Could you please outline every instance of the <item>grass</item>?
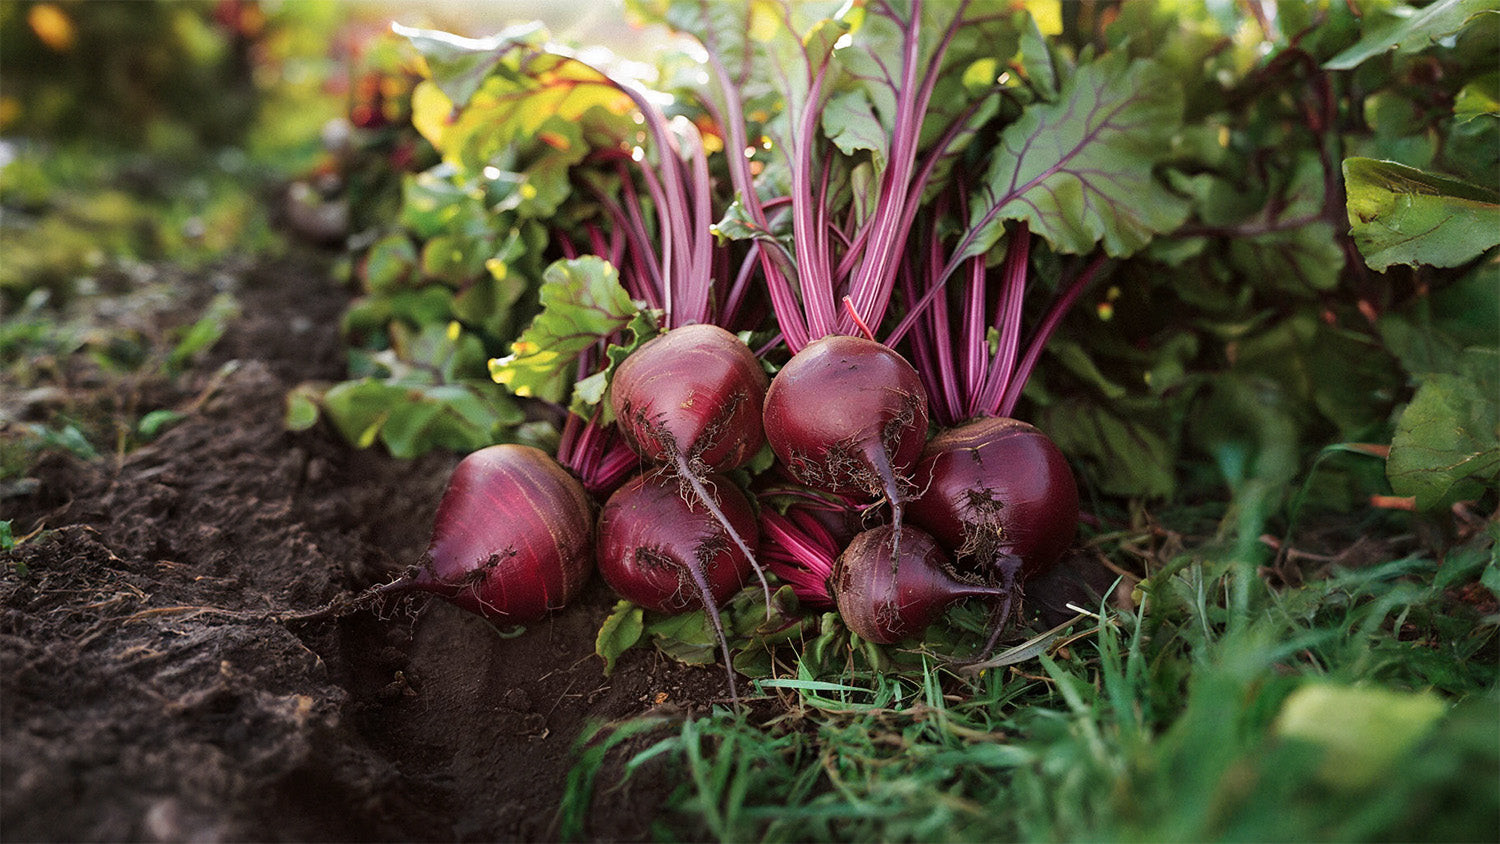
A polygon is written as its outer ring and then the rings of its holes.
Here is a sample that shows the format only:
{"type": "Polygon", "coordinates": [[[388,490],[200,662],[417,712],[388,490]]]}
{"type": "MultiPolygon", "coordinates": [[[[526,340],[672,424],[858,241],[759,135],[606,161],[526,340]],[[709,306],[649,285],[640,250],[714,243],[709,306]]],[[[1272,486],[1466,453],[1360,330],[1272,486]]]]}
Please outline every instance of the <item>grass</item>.
{"type": "Polygon", "coordinates": [[[655,834],[663,840],[1037,841],[1496,840],[1500,835],[1500,692],[1496,680],[1497,617],[1492,594],[1475,587],[1496,577],[1494,522],[1488,530],[1439,556],[1418,554],[1360,568],[1333,569],[1297,588],[1273,589],[1236,566],[1189,554],[1139,584],[1143,609],[1101,608],[1104,623],[1078,622],[1093,633],[1027,662],[966,678],[929,659],[911,671],[861,672],[799,662],[791,675],[759,684],[764,692],[781,696],[785,711],[767,721],[725,711],[681,722],[635,721],[589,737],[563,808],[565,835],[585,833],[592,772],[643,732],[658,739],[624,760],[625,776],[666,776],[677,784],[655,834]]]}

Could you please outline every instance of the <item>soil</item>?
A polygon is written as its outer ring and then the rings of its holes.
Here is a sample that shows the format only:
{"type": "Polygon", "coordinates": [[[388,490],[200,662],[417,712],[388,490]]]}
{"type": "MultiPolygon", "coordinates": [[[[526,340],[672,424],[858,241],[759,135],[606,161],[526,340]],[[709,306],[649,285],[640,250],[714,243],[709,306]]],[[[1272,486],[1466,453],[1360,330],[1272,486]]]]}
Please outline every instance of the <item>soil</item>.
{"type": "MultiPolygon", "coordinates": [[[[191,372],[125,396],[100,396],[110,405],[181,409],[187,417],[153,442],[123,455],[90,461],[48,456],[30,473],[38,481],[0,501],[18,536],[45,529],[8,554],[0,581],[0,820],[6,840],[544,840],[558,837],[558,809],[578,739],[589,726],[649,712],[680,717],[722,700],[727,688],[720,669],[684,666],[636,648],[607,676],[593,650],[594,636],[615,600],[597,579],[578,602],[515,638],[441,601],[400,603],[314,625],[277,622],[273,615],[314,609],[337,595],[387,578],[421,554],[454,455],[405,461],[351,448],[322,428],[291,434],[282,425],[285,393],[298,382],[343,376],[337,324],[348,299],[315,265],[290,261],[214,275],[240,301],[243,315],[191,372]]],[[[600,841],[645,839],[667,786],[639,776],[628,791],[600,789],[585,834],[600,841]]],[[[184,278],[183,305],[163,318],[187,319],[213,291],[207,275],[184,278]]],[[[103,394],[122,387],[106,380],[94,387],[103,394]]]]}

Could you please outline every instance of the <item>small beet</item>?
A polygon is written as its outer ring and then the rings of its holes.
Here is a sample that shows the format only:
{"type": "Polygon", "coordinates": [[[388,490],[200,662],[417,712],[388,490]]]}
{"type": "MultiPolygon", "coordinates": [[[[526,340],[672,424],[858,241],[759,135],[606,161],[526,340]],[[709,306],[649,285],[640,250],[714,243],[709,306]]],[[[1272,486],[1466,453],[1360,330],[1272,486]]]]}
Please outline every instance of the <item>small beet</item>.
{"type": "Polygon", "coordinates": [[[964,582],[954,573],[947,556],[937,541],[923,530],[907,527],[897,550],[893,526],[883,525],[858,534],[835,562],[831,584],[842,619],[851,630],[867,641],[888,644],[920,634],[954,604],[969,597],[1003,600],[1006,595],[1002,589],[964,582]],[[893,549],[897,555],[896,566],[892,567],[893,549]]]}
{"type": "Polygon", "coordinates": [[[647,609],[671,614],[705,608],[723,653],[732,698],[737,699],[732,661],[719,612],[719,607],[745,585],[752,570],[751,558],[730,536],[724,522],[740,537],[758,540],[756,517],[745,495],[728,479],[710,475],[703,484],[714,489],[718,501],[715,516],[694,497],[684,497],[679,480],[656,472],[638,477],[618,489],[606,503],[599,521],[598,563],[601,575],[619,595],[647,609]]]}
{"type": "Polygon", "coordinates": [[[992,649],[1024,594],[1024,581],[1052,568],[1074,539],[1080,514],[1077,485],[1065,459],[1053,441],[1035,427],[1013,418],[983,418],[941,433],[929,443],[915,476],[922,494],[909,505],[911,522],[925,528],[956,554],[961,565],[977,566],[1009,594],[998,612],[985,653],[992,649]]]}
{"type": "Polygon", "coordinates": [[[1080,512],[1077,486],[1067,462],[1055,444],[1036,427],[1011,418],[984,418],[940,433],[928,445],[915,476],[921,495],[911,502],[908,510],[912,523],[925,528],[962,560],[972,560],[981,567],[992,567],[1000,580],[1025,580],[1053,566],[1075,537],[1080,512]]]}
{"type": "MultiPolygon", "coordinates": [[[[657,474],[638,476],[617,490],[606,503],[600,518],[597,557],[600,574],[620,596],[644,608],[665,613],[681,613],[705,607],[705,592],[711,605],[718,608],[744,585],[751,572],[748,558],[729,540],[721,526],[705,509],[682,496],[677,480],[657,474]],[[699,589],[699,575],[707,589],[699,589]]],[[[747,499],[731,481],[712,475],[708,480],[717,490],[722,509],[738,532],[753,539],[757,536],[756,520],[747,499]]]]}

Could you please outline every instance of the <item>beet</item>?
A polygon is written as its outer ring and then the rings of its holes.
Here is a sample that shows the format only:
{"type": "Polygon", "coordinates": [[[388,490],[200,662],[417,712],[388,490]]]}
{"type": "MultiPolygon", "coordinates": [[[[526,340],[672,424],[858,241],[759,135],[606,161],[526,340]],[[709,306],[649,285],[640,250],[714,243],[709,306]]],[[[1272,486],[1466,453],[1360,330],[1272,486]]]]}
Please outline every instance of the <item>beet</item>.
{"type": "Polygon", "coordinates": [[[758,538],[755,515],[748,500],[732,482],[721,476],[707,476],[704,484],[717,492],[719,517],[708,511],[697,499],[683,497],[678,481],[659,473],[639,476],[618,489],[606,503],[599,521],[598,564],[602,576],[620,596],[654,612],[678,613],[705,608],[719,642],[729,679],[731,697],[737,699],[732,661],[718,608],[746,583],[752,570],[751,558],[730,536],[721,519],[740,537],[758,538]]]}
{"type": "MultiPolygon", "coordinates": [[[[710,605],[718,607],[745,585],[751,571],[748,558],[727,537],[715,518],[682,496],[677,481],[656,474],[637,476],[611,495],[600,516],[597,558],[600,574],[620,596],[649,610],[667,613],[686,612],[710,605]]],[[[717,489],[722,510],[742,536],[758,537],[756,521],[748,500],[731,481],[713,475],[708,479],[717,489]]]]}
{"type": "Polygon", "coordinates": [[[883,525],[858,534],[834,563],[831,585],[840,613],[849,629],[867,641],[888,644],[920,634],[954,604],[971,596],[1003,601],[1006,592],[994,587],[965,582],[955,574],[945,552],[934,538],[922,530],[907,526],[897,549],[893,525],[883,525]],[[891,563],[893,551],[898,557],[894,572],[891,563]]]}
{"type": "Polygon", "coordinates": [[[618,365],[611,382],[611,403],[621,431],[635,451],[653,462],[674,467],[682,474],[702,475],[736,468],[751,460],[764,443],[760,412],[769,380],[751,350],[732,333],[713,325],[697,324],[676,328],[647,342],[618,365]]]}
{"type": "Polygon", "coordinates": [[[593,535],[593,506],[581,483],[544,452],[531,446],[507,444],[487,447],[465,457],[455,469],[439,505],[430,544],[411,586],[435,593],[472,612],[513,623],[535,622],[575,597],[588,579],[593,535]]]}
{"type": "Polygon", "coordinates": [[[833,334],[810,343],[788,361],[772,381],[765,398],[764,429],[775,454],[802,484],[835,493],[860,492],[890,501],[893,525],[899,539],[903,506],[911,489],[908,474],[921,453],[928,426],[928,399],[916,371],[898,353],[872,340],[833,334]]]}
{"type": "Polygon", "coordinates": [[[984,418],[937,434],[928,445],[915,476],[921,495],[908,504],[910,521],[926,529],[962,560],[972,560],[981,567],[991,567],[1000,579],[1026,580],[1053,566],[1075,537],[1079,514],[1078,488],[1067,462],[1055,444],[1036,427],[1011,418],[984,418]]]}
{"type": "Polygon", "coordinates": [[[439,504],[427,552],[400,576],[351,596],[340,596],[318,610],[279,617],[285,623],[306,623],[331,619],[372,605],[385,597],[422,591],[439,595],[457,606],[491,619],[516,624],[528,624],[563,606],[580,592],[589,577],[593,543],[593,504],[581,483],[544,451],[528,446],[505,444],[480,449],[461,460],[454,470],[439,504]]]}

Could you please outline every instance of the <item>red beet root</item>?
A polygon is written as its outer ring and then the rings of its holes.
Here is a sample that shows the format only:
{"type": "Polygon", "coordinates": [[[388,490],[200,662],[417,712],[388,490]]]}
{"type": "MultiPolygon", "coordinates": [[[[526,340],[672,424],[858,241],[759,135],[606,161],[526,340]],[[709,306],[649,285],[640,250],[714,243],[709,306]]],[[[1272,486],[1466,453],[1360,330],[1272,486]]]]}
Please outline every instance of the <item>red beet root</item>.
{"type": "Polygon", "coordinates": [[[1012,418],[984,418],[938,434],[928,446],[915,476],[921,495],[909,504],[910,521],[926,529],[961,559],[973,559],[981,566],[993,566],[998,577],[1025,580],[1053,566],[1075,537],[1079,513],[1078,491],[1071,471],[1057,446],[1037,428],[1012,418]]]}
{"type": "Polygon", "coordinates": [[[987,652],[1003,628],[1014,602],[1022,596],[1022,582],[1053,567],[1075,537],[1079,514],[1077,485],[1062,453],[1046,435],[1029,424],[1008,418],[984,418],[939,434],[930,442],[915,475],[921,494],[908,508],[911,521],[929,531],[960,559],[987,571],[1012,596],[1001,609],[987,652]]]}
{"type": "Polygon", "coordinates": [[[776,375],[766,395],[764,418],[765,434],[777,456],[800,482],[830,492],[861,492],[877,497],[884,496],[891,504],[893,525],[899,537],[903,505],[911,489],[907,475],[920,455],[928,427],[928,399],[916,371],[897,353],[873,340],[832,334],[807,345],[776,375]]]}
{"type": "Polygon", "coordinates": [[[696,475],[727,470],[743,465],[758,452],[764,441],[760,415],[768,380],[754,354],[734,335],[714,325],[698,324],[679,327],[647,342],[618,366],[611,383],[612,406],[623,434],[637,453],[655,462],[679,468],[679,459],[684,459],[696,475]]]}
{"type": "MultiPolygon", "coordinates": [[[[678,480],[656,474],[636,477],[614,493],[604,507],[599,524],[598,565],[602,576],[620,596],[653,611],[676,613],[705,608],[717,636],[729,676],[730,695],[737,699],[731,659],[718,608],[745,584],[753,567],[750,559],[717,518],[697,501],[682,497],[678,480]]],[[[705,484],[716,489],[719,512],[737,534],[754,542],[758,538],[756,520],[748,500],[730,480],[710,475],[705,484]]]]}
{"type": "Polygon", "coordinates": [[[507,444],[488,447],[466,456],[455,469],[439,505],[432,537],[424,563],[411,586],[433,592],[467,610],[510,623],[533,623],[576,596],[588,578],[592,540],[592,506],[582,484],[545,453],[533,447],[507,444]]]}
{"type": "Polygon", "coordinates": [[[319,610],[280,617],[286,623],[304,623],[332,619],[369,606],[387,596],[423,591],[436,594],[460,607],[495,620],[515,624],[533,623],[577,596],[589,576],[593,542],[593,505],[582,484],[546,453],[534,447],[508,444],[486,447],[467,456],[455,467],[437,510],[434,528],[426,554],[400,577],[351,596],[341,596],[319,610]]]}
{"type": "Polygon", "coordinates": [[[840,614],[851,631],[868,641],[887,644],[920,634],[954,604],[970,596],[1002,601],[1006,595],[1002,589],[963,582],[953,572],[947,556],[937,542],[923,530],[907,527],[900,543],[894,572],[890,561],[896,544],[892,525],[870,529],[856,536],[834,564],[832,586],[840,614]]]}
{"type": "Polygon", "coordinates": [[[721,508],[705,481],[708,473],[736,468],[751,459],[765,443],[760,416],[768,379],[753,353],[734,335],[714,325],[697,324],[678,327],[644,344],[618,366],[611,383],[611,401],[620,429],[629,444],[641,456],[668,467],[724,530],[729,540],[741,550],[762,581],[768,609],[770,605],[770,590],[752,549],[752,543],[721,508]]]}
{"type": "MultiPolygon", "coordinates": [[[[677,481],[657,475],[643,475],[625,484],[607,501],[600,519],[597,558],[601,575],[619,595],[649,610],[668,613],[692,611],[708,604],[717,607],[743,587],[751,571],[748,558],[728,539],[719,523],[701,507],[681,497],[677,481]],[[699,588],[700,575],[705,588],[699,588]]],[[[738,532],[753,539],[757,535],[756,522],[749,503],[736,486],[725,478],[709,477],[719,495],[721,507],[738,532]]]]}

